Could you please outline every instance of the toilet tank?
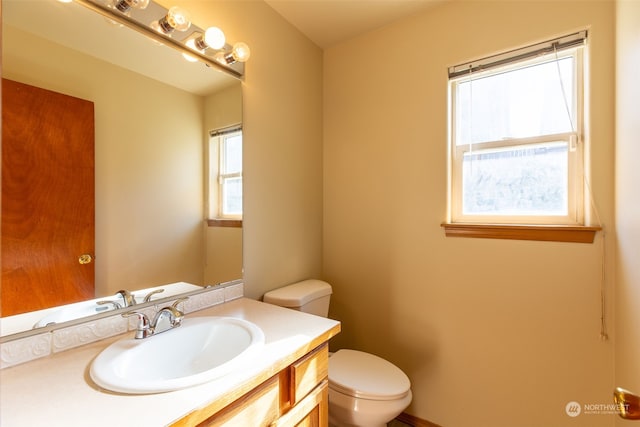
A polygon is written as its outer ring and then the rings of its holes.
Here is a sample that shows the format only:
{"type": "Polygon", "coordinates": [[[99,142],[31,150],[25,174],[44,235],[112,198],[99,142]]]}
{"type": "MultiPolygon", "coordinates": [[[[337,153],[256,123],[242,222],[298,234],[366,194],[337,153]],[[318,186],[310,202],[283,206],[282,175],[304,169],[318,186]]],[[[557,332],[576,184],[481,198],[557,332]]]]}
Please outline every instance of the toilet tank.
{"type": "Polygon", "coordinates": [[[332,289],[330,284],[320,280],[310,279],[282,287],[266,293],[263,298],[264,302],[289,308],[323,317],[327,317],[332,289]]]}

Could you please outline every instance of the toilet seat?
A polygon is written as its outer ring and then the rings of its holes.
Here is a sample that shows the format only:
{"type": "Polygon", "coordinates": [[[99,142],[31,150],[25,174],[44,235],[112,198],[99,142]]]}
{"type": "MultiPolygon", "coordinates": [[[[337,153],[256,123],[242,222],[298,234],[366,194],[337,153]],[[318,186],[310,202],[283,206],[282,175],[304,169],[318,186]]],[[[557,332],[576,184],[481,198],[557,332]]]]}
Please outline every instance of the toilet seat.
{"type": "Polygon", "coordinates": [[[404,398],[410,390],[410,381],[404,372],[391,363],[375,355],[355,350],[342,349],[333,354],[329,359],[329,388],[343,394],[359,398],[373,400],[394,400],[404,398]]]}

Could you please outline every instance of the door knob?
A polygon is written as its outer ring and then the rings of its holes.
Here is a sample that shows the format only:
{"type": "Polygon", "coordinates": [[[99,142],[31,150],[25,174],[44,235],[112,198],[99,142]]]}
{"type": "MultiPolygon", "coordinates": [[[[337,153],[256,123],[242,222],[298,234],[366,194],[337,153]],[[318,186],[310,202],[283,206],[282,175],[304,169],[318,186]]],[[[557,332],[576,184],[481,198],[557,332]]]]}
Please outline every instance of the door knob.
{"type": "Polygon", "coordinates": [[[83,254],[79,256],[78,260],[79,264],[83,265],[85,264],[89,264],[94,261],[92,260],[94,259],[92,255],[88,254],[83,254]]]}

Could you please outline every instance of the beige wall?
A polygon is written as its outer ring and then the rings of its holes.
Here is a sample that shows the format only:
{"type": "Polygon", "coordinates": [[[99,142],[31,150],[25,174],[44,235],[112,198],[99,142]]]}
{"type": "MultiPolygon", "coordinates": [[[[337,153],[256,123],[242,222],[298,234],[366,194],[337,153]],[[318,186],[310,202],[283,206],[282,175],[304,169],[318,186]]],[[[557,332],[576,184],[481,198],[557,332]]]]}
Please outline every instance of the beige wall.
{"type": "MultiPolygon", "coordinates": [[[[330,315],[343,321],[343,332],[334,340],[333,347],[351,347],[377,353],[399,365],[411,377],[414,399],[407,412],[444,426],[475,427],[613,425],[613,415],[584,415],[578,420],[566,416],[565,405],[572,400],[583,404],[610,403],[613,383],[613,342],[600,340],[600,279],[603,242],[599,234],[594,244],[581,244],[446,238],[440,226],[446,215],[447,66],[589,27],[591,51],[591,183],[605,227],[613,223],[614,89],[614,3],[601,1],[529,2],[454,1],[324,51],[324,278],[335,286],[330,315]]],[[[607,239],[607,297],[612,297],[613,236],[607,239]]],[[[608,314],[610,334],[612,330],[612,316],[608,314]]]]}
{"type": "Polygon", "coordinates": [[[4,26],[5,37],[24,42],[20,47],[3,45],[3,76],[9,78],[92,101],[95,105],[96,193],[96,296],[112,295],[120,289],[138,289],[180,281],[202,284],[204,251],[202,230],[203,208],[203,149],[203,98],[173,88],[104,62],[92,59],[78,53],[22,32],[13,35],[11,27],[4,26]]]}
{"type": "Polygon", "coordinates": [[[212,130],[234,125],[241,124],[243,120],[242,111],[242,86],[240,81],[227,87],[220,89],[215,93],[206,97],[204,101],[204,128],[207,133],[212,130]]]}
{"type": "MultiPolygon", "coordinates": [[[[640,130],[640,119],[638,104],[640,97],[640,85],[637,72],[640,68],[640,3],[636,1],[618,1],[616,10],[617,26],[617,76],[616,171],[616,221],[617,235],[616,318],[615,377],[616,385],[640,395],[640,264],[637,257],[640,252],[640,205],[638,201],[638,186],[640,175],[636,162],[640,155],[640,146],[637,141],[640,130]]],[[[619,419],[616,425],[623,426],[631,425],[632,422],[619,419]]]]}
{"type": "Polygon", "coordinates": [[[178,0],[170,3],[187,7],[200,26],[220,25],[230,42],[245,41],[251,48],[251,58],[246,65],[246,73],[243,83],[244,205],[243,238],[245,295],[259,299],[265,292],[281,285],[309,277],[317,277],[321,274],[322,249],[322,52],[261,0],[218,2],[191,0],[178,0]]]}

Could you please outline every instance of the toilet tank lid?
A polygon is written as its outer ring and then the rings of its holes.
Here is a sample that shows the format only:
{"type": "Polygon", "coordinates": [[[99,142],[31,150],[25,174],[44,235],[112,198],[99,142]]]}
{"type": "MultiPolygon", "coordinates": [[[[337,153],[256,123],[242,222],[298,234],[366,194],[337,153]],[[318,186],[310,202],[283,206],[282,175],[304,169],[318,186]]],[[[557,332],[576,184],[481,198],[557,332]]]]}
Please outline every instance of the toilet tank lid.
{"type": "Polygon", "coordinates": [[[332,288],[328,283],[320,280],[313,279],[309,279],[289,285],[267,292],[263,298],[264,302],[285,307],[299,307],[318,298],[324,297],[332,294],[332,288]]]}

